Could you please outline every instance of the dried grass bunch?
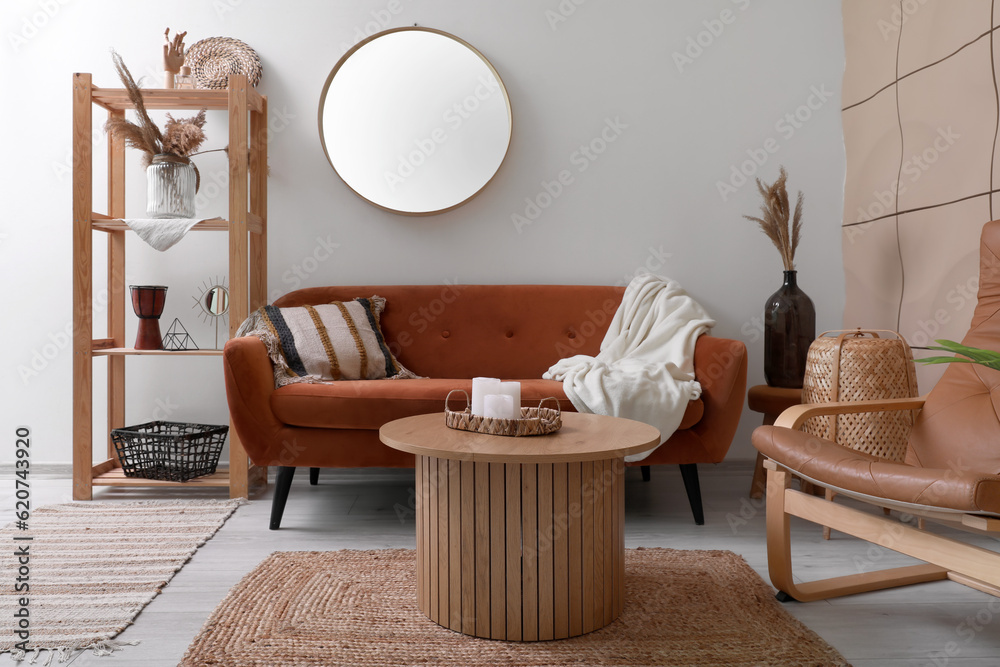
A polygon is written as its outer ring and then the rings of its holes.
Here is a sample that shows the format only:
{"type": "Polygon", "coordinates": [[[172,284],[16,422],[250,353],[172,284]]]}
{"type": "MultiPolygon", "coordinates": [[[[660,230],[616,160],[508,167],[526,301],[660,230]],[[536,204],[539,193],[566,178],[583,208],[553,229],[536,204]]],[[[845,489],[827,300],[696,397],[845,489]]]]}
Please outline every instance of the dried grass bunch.
{"type": "Polygon", "coordinates": [[[183,119],[175,119],[170,113],[166,114],[167,120],[163,137],[162,152],[169,153],[183,157],[189,157],[196,152],[206,138],[203,129],[206,119],[206,110],[202,109],[194,117],[183,119]]]}
{"type": "Polygon", "coordinates": [[[110,135],[123,139],[127,147],[137,149],[143,153],[142,163],[144,167],[150,164],[154,155],[161,154],[170,154],[183,158],[188,158],[197,151],[206,138],[203,129],[206,119],[206,110],[202,109],[195,116],[185,119],[176,119],[167,113],[167,122],[163,133],[152,120],[147,112],[141,91],[119,54],[112,50],[112,56],[116,71],[124,86],[138,116],[138,122],[131,121],[122,116],[110,117],[104,128],[110,135]]]}
{"type": "Polygon", "coordinates": [[[794,213],[791,212],[786,186],[787,174],[782,165],[779,177],[770,187],[758,178],[756,182],[764,201],[761,207],[762,217],[742,216],[756,223],[779,251],[786,271],[794,271],[794,257],[801,235],[801,216],[804,197],[801,190],[798,195],[794,213]]]}

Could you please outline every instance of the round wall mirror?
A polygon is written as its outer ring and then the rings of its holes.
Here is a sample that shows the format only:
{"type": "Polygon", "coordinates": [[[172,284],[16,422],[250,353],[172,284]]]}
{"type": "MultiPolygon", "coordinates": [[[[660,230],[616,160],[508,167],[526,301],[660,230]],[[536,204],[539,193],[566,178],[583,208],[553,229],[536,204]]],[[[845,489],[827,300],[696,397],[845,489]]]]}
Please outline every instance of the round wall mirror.
{"type": "Polygon", "coordinates": [[[511,137],[512,117],[508,95],[495,69],[480,52],[459,38],[435,29],[408,27],[381,32],[359,43],[345,54],[330,73],[320,98],[319,127],[323,148],[336,173],[358,195],[380,208],[407,215],[428,215],[449,210],[463,204],[481,191],[497,172],[507,152],[511,137]]]}

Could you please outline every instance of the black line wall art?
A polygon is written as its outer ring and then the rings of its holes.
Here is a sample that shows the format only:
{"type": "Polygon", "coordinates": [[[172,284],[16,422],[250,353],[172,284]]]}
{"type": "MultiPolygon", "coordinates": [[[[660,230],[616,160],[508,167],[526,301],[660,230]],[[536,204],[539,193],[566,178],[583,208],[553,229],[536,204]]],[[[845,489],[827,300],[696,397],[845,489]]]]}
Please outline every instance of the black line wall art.
{"type": "MultiPolygon", "coordinates": [[[[1000,23],[995,0],[843,0],[846,64],[842,91],[846,165],[843,246],[846,292],[844,327],[895,329],[917,348],[941,338],[960,339],[969,326],[978,288],[979,234],[984,223],[1000,216],[1000,176],[996,169],[999,104],[997,76],[997,29],[1000,23]]],[[[943,372],[943,367],[918,367],[921,393],[928,391],[943,372]]]]}

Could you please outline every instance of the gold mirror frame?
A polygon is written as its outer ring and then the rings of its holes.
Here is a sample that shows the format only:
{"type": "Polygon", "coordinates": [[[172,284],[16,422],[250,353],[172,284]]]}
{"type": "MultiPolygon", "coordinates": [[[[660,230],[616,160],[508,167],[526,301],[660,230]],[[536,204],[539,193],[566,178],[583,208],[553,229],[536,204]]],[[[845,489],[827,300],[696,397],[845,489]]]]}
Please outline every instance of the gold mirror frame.
{"type": "Polygon", "coordinates": [[[465,41],[449,33],[437,29],[414,26],[390,29],[374,34],[356,44],[342,56],[326,79],[319,99],[318,120],[320,142],[327,160],[343,183],[359,197],[376,207],[389,212],[410,216],[429,216],[452,210],[465,204],[479,194],[495,177],[507,157],[513,133],[513,117],[509,95],[499,74],[487,58],[474,47],[465,41]],[[358,191],[344,176],[334,163],[329,151],[324,130],[324,113],[330,88],[334,78],[351,56],[369,43],[392,34],[406,31],[417,31],[435,34],[452,40],[465,47],[481,60],[495,79],[503,98],[507,119],[507,135],[502,156],[495,169],[477,189],[459,201],[444,207],[432,210],[404,210],[392,207],[371,199],[358,191]]]}
{"type": "Polygon", "coordinates": [[[200,295],[193,297],[195,303],[191,308],[199,308],[198,317],[207,323],[214,322],[215,326],[215,349],[220,349],[219,344],[220,323],[228,321],[230,295],[226,278],[216,276],[213,280],[207,280],[203,282],[200,295]]]}

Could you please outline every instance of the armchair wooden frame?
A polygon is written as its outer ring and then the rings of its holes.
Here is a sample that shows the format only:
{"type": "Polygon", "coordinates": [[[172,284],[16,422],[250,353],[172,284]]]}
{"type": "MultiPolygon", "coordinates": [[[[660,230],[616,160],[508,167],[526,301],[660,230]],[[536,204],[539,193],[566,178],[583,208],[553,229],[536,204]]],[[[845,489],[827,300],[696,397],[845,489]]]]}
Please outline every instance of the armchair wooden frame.
{"type": "MultiPolygon", "coordinates": [[[[879,507],[897,510],[936,522],[949,523],[975,533],[1000,535],[1000,518],[884,499],[834,487],[768,459],[763,463],[767,472],[766,535],[769,573],[772,583],[779,590],[778,599],[806,602],[924,582],[948,579],[1000,597],[1000,553],[925,530],[891,518],[867,512],[793,489],[790,484],[792,474],[841,494],[879,507]],[[793,581],[789,519],[793,516],[834,529],[880,546],[922,560],[924,564],[885,569],[802,583],[793,581]]],[[[798,430],[809,417],[855,413],[921,409],[924,398],[907,398],[855,402],[845,402],[794,406],[784,411],[775,422],[775,426],[798,430]]]]}

